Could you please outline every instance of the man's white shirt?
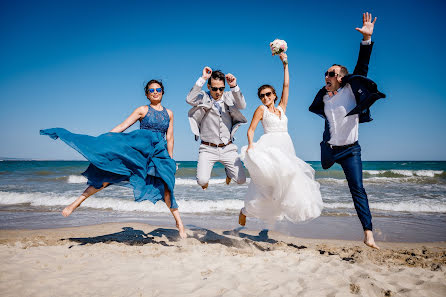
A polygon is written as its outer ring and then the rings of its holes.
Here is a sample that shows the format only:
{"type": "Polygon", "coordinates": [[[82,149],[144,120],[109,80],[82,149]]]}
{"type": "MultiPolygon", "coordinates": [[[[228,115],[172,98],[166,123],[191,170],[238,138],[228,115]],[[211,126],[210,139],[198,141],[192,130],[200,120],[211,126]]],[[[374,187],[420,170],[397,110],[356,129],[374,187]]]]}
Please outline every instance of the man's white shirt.
{"type": "MultiPolygon", "coordinates": [[[[329,123],[331,139],[327,142],[332,145],[339,146],[348,145],[358,141],[359,119],[358,114],[345,117],[356,105],[356,100],[350,85],[347,83],[343,88],[338,89],[336,94],[331,97],[327,94],[323,97],[324,107],[324,112],[329,123]]],[[[365,41],[361,41],[362,45],[371,45],[371,39],[365,41]]]]}

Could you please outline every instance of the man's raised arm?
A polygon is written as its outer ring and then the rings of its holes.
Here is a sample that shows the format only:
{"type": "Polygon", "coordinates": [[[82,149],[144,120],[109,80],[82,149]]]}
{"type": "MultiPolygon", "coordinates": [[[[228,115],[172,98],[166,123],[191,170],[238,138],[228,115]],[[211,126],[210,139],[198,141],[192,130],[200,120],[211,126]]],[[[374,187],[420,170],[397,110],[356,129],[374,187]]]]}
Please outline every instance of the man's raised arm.
{"type": "Polygon", "coordinates": [[[240,90],[239,86],[237,84],[237,80],[235,76],[229,73],[226,76],[226,80],[228,84],[230,87],[231,93],[233,97],[234,101],[234,105],[239,109],[245,109],[246,107],[246,102],[244,97],[240,90]]]}
{"type": "Polygon", "coordinates": [[[367,76],[369,63],[373,45],[373,42],[371,41],[371,37],[373,33],[375,23],[377,18],[375,18],[372,23],[372,15],[368,12],[363,14],[363,24],[362,28],[355,28],[363,35],[363,39],[361,43],[360,50],[357,62],[353,74],[358,75],[367,76]]]}
{"type": "Polygon", "coordinates": [[[211,68],[206,66],[203,70],[203,75],[198,79],[186,98],[186,102],[192,106],[196,106],[202,103],[203,103],[203,98],[205,93],[202,89],[203,85],[205,84],[207,79],[209,79],[212,73],[212,69],[211,68]]]}

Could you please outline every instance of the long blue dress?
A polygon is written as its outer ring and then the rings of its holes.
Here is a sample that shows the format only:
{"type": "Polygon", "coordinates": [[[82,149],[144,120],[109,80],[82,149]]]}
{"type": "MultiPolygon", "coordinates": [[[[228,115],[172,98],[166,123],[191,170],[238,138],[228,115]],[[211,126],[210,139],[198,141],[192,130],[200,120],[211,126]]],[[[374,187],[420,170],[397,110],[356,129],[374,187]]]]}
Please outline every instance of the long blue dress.
{"type": "Polygon", "coordinates": [[[178,208],[174,195],[176,163],[168,154],[165,136],[169,125],[169,116],[165,108],[161,111],[157,111],[149,105],[147,114],[140,122],[140,129],[127,133],[119,133],[109,132],[96,137],[72,133],[62,128],[56,128],[40,130],[40,135],[47,135],[54,139],[59,138],[84,156],[91,163],[83,174],[88,179],[88,183],[97,189],[101,188],[104,182],[132,187],[135,201],[141,201],[148,200],[154,203],[160,200],[164,200],[164,188],[166,184],[171,194],[171,208],[178,208]]]}

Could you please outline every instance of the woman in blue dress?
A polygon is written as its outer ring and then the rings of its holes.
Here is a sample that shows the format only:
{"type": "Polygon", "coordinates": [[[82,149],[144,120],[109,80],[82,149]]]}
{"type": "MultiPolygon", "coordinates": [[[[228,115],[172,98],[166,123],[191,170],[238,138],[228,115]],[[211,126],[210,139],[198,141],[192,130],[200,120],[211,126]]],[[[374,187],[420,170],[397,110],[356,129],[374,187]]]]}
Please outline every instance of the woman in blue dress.
{"type": "Polygon", "coordinates": [[[62,214],[67,217],[89,197],[111,184],[118,184],[132,187],[135,199],[138,202],[148,200],[154,203],[160,200],[164,201],[174,217],[180,236],[185,239],[186,235],[173,192],[175,181],[176,164],[173,158],[174,137],[173,132],[173,112],[160,104],[164,93],[164,86],[160,81],[152,80],[145,85],[145,94],[150,101],[149,105],[139,107],[125,120],[109,132],[96,137],[86,135],[74,134],[62,128],[45,129],[39,132],[43,135],[47,135],[54,139],[59,138],[82,154],[91,163],[83,174],[88,180],[88,187],[77,199],[63,210],[62,214]],[[136,121],[140,121],[140,129],[127,133],[121,133],[134,124],[136,121]]]}

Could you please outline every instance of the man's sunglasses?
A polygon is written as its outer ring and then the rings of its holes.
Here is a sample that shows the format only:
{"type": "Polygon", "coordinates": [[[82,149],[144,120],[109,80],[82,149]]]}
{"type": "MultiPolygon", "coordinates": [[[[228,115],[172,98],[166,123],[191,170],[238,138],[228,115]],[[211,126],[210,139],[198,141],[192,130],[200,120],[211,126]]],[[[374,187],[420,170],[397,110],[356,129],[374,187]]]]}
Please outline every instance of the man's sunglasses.
{"type": "Polygon", "coordinates": [[[270,97],[272,93],[273,92],[266,92],[268,93],[261,94],[259,95],[260,99],[263,99],[265,96],[270,97]]]}
{"type": "Polygon", "coordinates": [[[159,93],[163,92],[162,91],[162,88],[157,88],[155,89],[151,88],[148,90],[150,93],[154,93],[155,91],[155,90],[159,93]]]}
{"type": "Polygon", "coordinates": [[[333,71],[327,72],[329,71],[325,72],[325,76],[332,77],[334,77],[338,75],[338,74],[334,72],[336,71],[333,71]]]}
{"type": "Polygon", "coordinates": [[[221,87],[219,88],[215,87],[211,87],[211,90],[215,92],[218,90],[223,91],[224,91],[225,87],[221,87]]]}

